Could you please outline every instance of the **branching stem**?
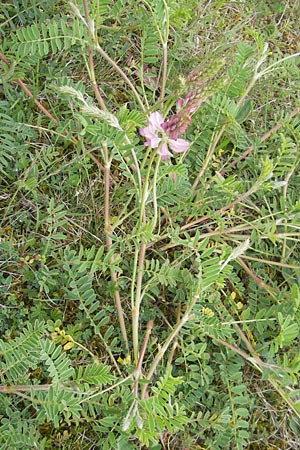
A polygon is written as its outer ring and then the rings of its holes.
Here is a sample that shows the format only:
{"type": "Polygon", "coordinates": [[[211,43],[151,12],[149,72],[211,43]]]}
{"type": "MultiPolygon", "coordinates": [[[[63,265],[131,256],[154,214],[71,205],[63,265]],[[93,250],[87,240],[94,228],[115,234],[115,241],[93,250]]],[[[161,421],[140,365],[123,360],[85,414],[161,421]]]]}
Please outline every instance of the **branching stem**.
{"type": "Polygon", "coordinates": [[[152,329],[153,325],[153,320],[150,320],[147,325],[146,331],[143,342],[141,346],[141,347],[137,364],[135,369],[133,375],[135,381],[134,386],[134,397],[137,398],[138,394],[138,381],[141,375],[141,370],[144,357],[147,346],[152,329]]]}
{"type": "MultiPolygon", "coordinates": [[[[138,337],[139,325],[139,315],[142,296],[141,298],[142,284],[143,270],[146,248],[147,247],[146,243],[142,242],[136,248],[133,271],[132,274],[131,297],[132,311],[132,328],[133,346],[134,360],[136,364],[139,357],[139,341],[138,337]],[[136,288],[134,288],[136,282],[136,288]],[[135,296],[133,295],[135,290],[135,296]]],[[[146,216],[145,209],[149,193],[149,182],[151,171],[155,157],[157,156],[156,149],[151,155],[142,192],[140,208],[139,224],[141,228],[146,225],[146,216]]]]}

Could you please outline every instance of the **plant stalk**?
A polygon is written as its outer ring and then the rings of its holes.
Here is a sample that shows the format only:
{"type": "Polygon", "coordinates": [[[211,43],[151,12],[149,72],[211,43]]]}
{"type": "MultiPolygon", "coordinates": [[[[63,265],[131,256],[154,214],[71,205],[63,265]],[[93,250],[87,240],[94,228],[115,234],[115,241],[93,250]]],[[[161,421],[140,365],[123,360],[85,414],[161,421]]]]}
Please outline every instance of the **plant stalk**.
{"type": "MultiPolygon", "coordinates": [[[[139,331],[139,319],[140,307],[142,298],[141,294],[142,288],[143,269],[146,249],[147,245],[143,242],[141,242],[138,250],[136,247],[136,250],[132,275],[131,295],[132,313],[132,330],[133,346],[134,360],[136,365],[139,357],[139,341],[138,337],[139,331]],[[135,297],[134,294],[134,288],[136,282],[135,297]]],[[[145,209],[148,196],[150,175],[152,166],[156,155],[156,150],[153,151],[150,159],[146,176],[144,183],[141,200],[140,211],[139,224],[141,227],[146,224],[145,209]]]]}
{"type": "MultiPolygon", "coordinates": [[[[112,245],[112,240],[110,236],[110,174],[110,162],[109,160],[107,146],[103,143],[104,162],[105,160],[104,173],[104,184],[105,188],[104,209],[104,215],[105,229],[107,252],[111,251],[112,245]]],[[[115,259],[113,253],[110,257],[110,269],[111,279],[114,284],[114,298],[120,327],[124,343],[125,343],[126,349],[129,353],[129,345],[125,323],[124,317],[124,313],[121,302],[120,298],[120,294],[117,285],[117,276],[115,271],[113,268],[115,259]]]]}
{"type": "MultiPolygon", "coordinates": [[[[89,65],[89,75],[95,95],[96,98],[102,110],[107,110],[105,103],[100,93],[100,91],[98,85],[96,81],[94,66],[93,55],[93,49],[91,45],[88,45],[89,65]]],[[[87,0],[83,0],[85,19],[87,24],[89,25],[90,21],[88,6],[88,4],[87,0]]],[[[95,38],[94,37],[91,31],[90,26],[88,26],[87,31],[89,39],[93,40],[95,38]]]]}

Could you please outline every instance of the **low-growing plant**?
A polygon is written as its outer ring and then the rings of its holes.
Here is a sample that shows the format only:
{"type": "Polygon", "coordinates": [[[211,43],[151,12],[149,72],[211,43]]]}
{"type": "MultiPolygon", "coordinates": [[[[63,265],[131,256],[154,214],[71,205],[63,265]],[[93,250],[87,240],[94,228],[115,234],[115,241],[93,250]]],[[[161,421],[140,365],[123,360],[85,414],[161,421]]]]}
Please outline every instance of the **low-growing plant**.
{"type": "MultiPolygon", "coordinates": [[[[299,266],[299,222],[300,206],[297,194],[300,131],[299,110],[295,91],[283,94],[273,116],[267,104],[263,116],[264,88],[272,83],[299,85],[299,53],[272,52],[265,35],[257,27],[232,25],[213,51],[203,43],[203,55],[200,59],[203,17],[218,22],[236,14],[226,2],[193,2],[161,0],[126,1],[85,0],[75,3],[38,2],[26,8],[23,2],[4,6],[1,49],[2,71],[0,158],[2,216],[0,228],[1,264],[0,306],[2,337],[0,344],[0,441],[2,449],[137,449],[229,449],[290,448],[299,432],[299,325],[300,321],[299,266]]],[[[260,4],[259,14],[284,14],[283,10],[266,13],[260,4]]]]}

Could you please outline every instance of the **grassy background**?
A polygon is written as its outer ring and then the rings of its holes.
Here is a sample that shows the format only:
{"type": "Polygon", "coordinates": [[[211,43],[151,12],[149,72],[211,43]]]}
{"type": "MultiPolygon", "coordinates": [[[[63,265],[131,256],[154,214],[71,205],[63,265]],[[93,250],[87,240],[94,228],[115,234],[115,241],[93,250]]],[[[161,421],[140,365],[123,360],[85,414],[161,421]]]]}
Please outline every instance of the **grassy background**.
{"type": "MultiPolygon", "coordinates": [[[[179,336],[173,360],[173,377],[183,377],[184,382],[178,389],[176,400],[184,409],[191,422],[182,430],[161,432],[157,444],[142,447],[137,438],[127,441],[117,426],[115,448],[230,449],[298,449],[299,421],[286,396],[299,413],[298,387],[299,359],[298,329],[300,318],[294,285],[299,284],[299,114],[259,146],[259,139],[280,121],[284,121],[299,104],[299,58],[289,60],[258,81],[251,91],[239,129],[227,126],[200,182],[195,201],[189,197],[191,185],[205,161],[208,143],[229,117],[223,98],[238,99],[249,82],[257,57],[266,41],[270,46],[269,64],[299,51],[299,2],[271,2],[186,1],[171,1],[167,99],[177,93],[180,77],[194,70],[203,70],[215,62],[223,61],[220,77],[224,77],[225,86],[215,89],[211,98],[195,115],[186,137],[194,144],[188,155],[182,157],[170,193],[170,181],[158,186],[160,236],[153,240],[148,254],[144,282],[150,284],[140,321],[155,320],[146,363],[150,361],[183,307],[187,284],[195,270],[194,255],[174,243],[174,229],[205,215],[213,220],[196,227],[202,237],[208,237],[217,254],[227,257],[230,245],[240,242],[238,236],[228,237],[222,230],[236,227],[236,234],[251,236],[251,246],[244,262],[249,270],[234,260],[230,276],[210,289],[201,309],[205,326],[194,323],[179,336]],[[275,365],[275,384],[270,381],[268,369],[261,375],[242,357],[220,344],[219,338],[245,348],[241,337],[223,326],[232,321],[241,322],[244,335],[266,364],[275,365]],[[261,172],[261,160],[267,157],[274,163],[274,175],[271,182],[221,215],[215,213],[254,185],[261,172]],[[155,273],[154,259],[170,262],[172,271],[155,273]],[[255,150],[233,168],[229,165],[252,145],[255,150]],[[245,74],[241,71],[243,55],[249,54],[245,74]],[[237,84],[234,70],[246,78],[237,84]],[[220,326],[214,336],[209,327],[220,326]],[[275,183],[286,181],[288,189],[275,183]],[[210,313],[218,322],[209,323],[210,313]],[[217,174],[226,170],[225,180],[217,174]],[[290,387],[284,394],[279,390],[290,387]]],[[[111,364],[105,344],[93,329],[90,318],[68,292],[70,280],[66,265],[84,261],[93,275],[92,285],[104,315],[110,318],[101,331],[116,360],[125,356],[113,303],[114,286],[110,279],[108,261],[97,262],[96,251],[105,241],[103,212],[104,192],[103,175],[89,155],[101,159],[92,125],[88,131],[73,102],[59,92],[58,87],[68,84],[93,97],[93,92],[87,70],[87,50],[80,27],[72,47],[55,45],[50,51],[22,53],[17,32],[34,23],[47,25],[62,18],[71,29],[73,20],[67,2],[14,2],[3,5],[1,13],[1,51],[14,66],[9,70],[4,62],[1,69],[0,114],[1,125],[0,182],[1,215],[0,226],[1,271],[0,276],[0,325],[3,343],[13,342],[28,324],[45,320],[44,336],[50,336],[57,324],[106,364],[111,364]],[[16,79],[21,79],[59,121],[56,127],[17,86],[16,79]]],[[[33,428],[20,428],[20,435],[29,439],[18,444],[2,443],[3,448],[50,448],[73,449],[112,448],[111,424],[104,424],[104,417],[117,417],[119,404],[128,411],[130,389],[123,389],[101,400],[98,413],[89,417],[88,407],[79,421],[60,419],[59,428],[40,418],[28,398],[15,395],[0,398],[3,437],[23,420],[33,428]],[[29,444],[39,432],[39,447],[29,444]]],[[[152,107],[157,104],[159,91],[154,89],[161,70],[161,48],[143,30],[151,21],[145,9],[133,2],[117,1],[106,10],[98,24],[98,35],[100,44],[133,81],[152,107]],[[142,36],[151,50],[148,60],[142,61],[142,36]]],[[[122,258],[116,262],[120,289],[126,299],[129,292],[133,256],[132,235],[136,223],[130,183],[116,156],[112,164],[111,223],[125,211],[128,215],[115,230],[117,252],[122,258]]],[[[131,91],[111,67],[95,54],[95,69],[97,80],[110,111],[118,114],[129,134],[142,149],[136,129],[146,123],[141,113],[134,118],[122,117],[119,110],[125,104],[129,110],[137,110],[131,91]]],[[[52,381],[42,364],[27,369],[23,383],[44,384],[52,381]]],[[[77,349],[69,350],[68,355],[74,367],[86,364],[88,356],[77,349]]],[[[105,2],[90,2],[91,14],[97,16],[105,2]]],[[[122,376],[135,369],[120,363],[122,376]]],[[[195,228],[190,228],[187,240],[194,236],[195,228]]],[[[166,359],[156,376],[163,375],[166,359]]],[[[14,384],[5,375],[2,384],[14,384]]],[[[125,309],[129,317],[129,301],[125,299],[125,309]]]]}

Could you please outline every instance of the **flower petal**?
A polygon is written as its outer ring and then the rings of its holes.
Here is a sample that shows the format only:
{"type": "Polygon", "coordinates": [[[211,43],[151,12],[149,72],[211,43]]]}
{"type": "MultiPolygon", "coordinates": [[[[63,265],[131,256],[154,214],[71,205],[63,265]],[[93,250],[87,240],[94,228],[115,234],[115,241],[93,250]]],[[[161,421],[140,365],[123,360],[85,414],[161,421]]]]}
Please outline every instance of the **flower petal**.
{"type": "Polygon", "coordinates": [[[178,140],[169,139],[168,141],[170,148],[174,151],[179,153],[181,152],[185,152],[188,148],[190,144],[189,141],[187,141],[183,139],[176,139],[178,140]]]}
{"type": "Polygon", "coordinates": [[[150,145],[153,149],[158,147],[161,141],[161,138],[159,138],[155,136],[154,138],[150,139],[149,143],[150,142],[148,145],[150,145]]]}
{"type": "Polygon", "coordinates": [[[162,158],[165,161],[168,156],[172,157],[173,156],[171,152],[168,149],[168,147],[166,143],[163,143],[158,147],[157,152],[162,158]]]}
{"type": "Polygon", "coordinates": [[[149,126],[153,127],[153,131],[160,131],[162,130],[161,125],[164,121],[163,116],[158,112],[154,112],[150,114],[149,119],[149,123],[148,121],[149,126]]]}
{"type": "Polygon", "coordinates": [[[148,126],[144,128],[141,128],[139,131],[142,136],[149,140],[156,137],[156,135],[153,130],[152,127],[148,126]]]}

